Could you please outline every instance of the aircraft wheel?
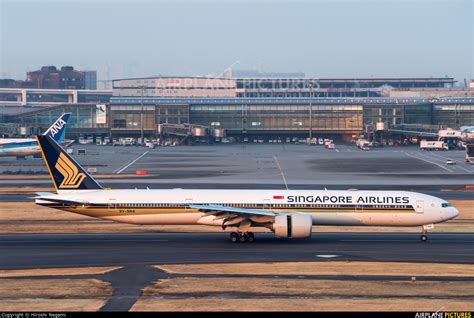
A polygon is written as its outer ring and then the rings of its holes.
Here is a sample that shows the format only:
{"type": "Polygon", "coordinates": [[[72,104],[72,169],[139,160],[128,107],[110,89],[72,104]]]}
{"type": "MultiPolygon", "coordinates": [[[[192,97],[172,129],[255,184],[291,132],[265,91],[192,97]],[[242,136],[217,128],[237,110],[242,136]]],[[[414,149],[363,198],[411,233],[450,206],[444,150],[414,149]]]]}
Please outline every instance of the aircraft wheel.
{"type": "Polygon", "coordinates": [[[424,234],[422,235],[421,235],[420,239],[422,242],[426,242],[428,240],[428,236],[424,234]]]}
{"type": "Polygon", "coordinates": [[[239,241],[239,237],[238,233],[234,232],[231,232],[230,234],[230,238],[231,242],[235,242],[234,243],[239,241]]]}
{"type": "Polygon", "coordinates": [[[239,241],[242,243],[247,242],[247,237],[248,237],[246,233],[242,234],[240,234],[239,237],[239,241]]]}
{"type": "Polygon", "coordinates": [[[254,234],[252,232],[248,232],[247,235],[248,236],[247,239],[248,242],[253,242],[255,241],[254,234]]]}

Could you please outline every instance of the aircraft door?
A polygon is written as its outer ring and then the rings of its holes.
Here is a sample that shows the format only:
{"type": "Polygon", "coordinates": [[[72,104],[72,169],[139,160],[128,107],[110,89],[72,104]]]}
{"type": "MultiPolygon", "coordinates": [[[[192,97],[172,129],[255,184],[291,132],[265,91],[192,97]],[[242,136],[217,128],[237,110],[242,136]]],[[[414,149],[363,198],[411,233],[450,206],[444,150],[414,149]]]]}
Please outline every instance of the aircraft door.
{"type": "Polygon", "coordinates": [[[263,206],[263,210],[271,210],[271,200],[269,199],[264,199],[263,206]]]}
{"type": "Polygon", "coordinates": [[[417,200],[416,202],[415,209],[416,213],[424,213],[424,201],[422,200],[417,200]]]}
{"type": "Polygon", "coordinates": [[[115,199],[109,199],[108,204],[108,210],[115,210],[117,207],[117,200],[115,199]]]}

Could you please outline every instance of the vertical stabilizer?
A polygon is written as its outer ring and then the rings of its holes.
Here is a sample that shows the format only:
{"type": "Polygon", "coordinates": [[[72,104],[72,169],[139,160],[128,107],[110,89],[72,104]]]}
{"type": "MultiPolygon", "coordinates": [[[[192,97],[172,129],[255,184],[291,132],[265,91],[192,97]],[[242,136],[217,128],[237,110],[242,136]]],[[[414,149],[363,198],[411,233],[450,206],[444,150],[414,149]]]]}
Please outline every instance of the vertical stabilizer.
{"type": "Polygon", "coordinates": [[[42,135],[36,137],[38,143],[45,163],[50,173],[52,180],[57,191],[64,190],[98,190],[102,188],[91,176],[48,135],[42,135]]]}

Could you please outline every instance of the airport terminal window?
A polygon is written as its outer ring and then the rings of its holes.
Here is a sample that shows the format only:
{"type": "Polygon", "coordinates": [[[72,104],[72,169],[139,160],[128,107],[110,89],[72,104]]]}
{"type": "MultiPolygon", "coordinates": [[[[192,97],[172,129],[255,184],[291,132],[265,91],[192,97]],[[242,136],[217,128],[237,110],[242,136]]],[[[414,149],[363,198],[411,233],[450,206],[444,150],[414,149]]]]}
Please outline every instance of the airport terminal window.
{"type": "Polygon", "coordinates": [[[404,105],[404,113],[403,117],[404,119],[402,123],[411,124],[432,124],[432,107],[429,105],[404,105]]]}
{"type": "Polygon", "coordinates": [[[127,124],[126,126],[126,120],[122,119],[115,119],[113,122],[113,128],[126,128],[127,124]]]}
{"type": "Polygon", "coordinates": [[[454,128],[461,126],[467,126],[474,125],[474,106],[470,105],[438,105],[433,107],[433,123],[445,125],[449,127],[454,128]]]}
{"type": "MultiPolygon", "coordinates": [[[[222,128],[229,129],[289,130],[308,130],[308,119],[309,105],[198,105],[192,105],[190,108],[190,122],[205,125],[210,125],[214,122],[220,122],[222,128]],[[252,122],[260,122],[261,126],[252,126],[252,122]]],[[[363,109],[361,105],[313,105],[313,128],[323,130],[329,129],[334,130],[345,130],[362,129],[362,113],[363,109]]],[[[159,122],[163,122],[162,117],[159,122]]]]}

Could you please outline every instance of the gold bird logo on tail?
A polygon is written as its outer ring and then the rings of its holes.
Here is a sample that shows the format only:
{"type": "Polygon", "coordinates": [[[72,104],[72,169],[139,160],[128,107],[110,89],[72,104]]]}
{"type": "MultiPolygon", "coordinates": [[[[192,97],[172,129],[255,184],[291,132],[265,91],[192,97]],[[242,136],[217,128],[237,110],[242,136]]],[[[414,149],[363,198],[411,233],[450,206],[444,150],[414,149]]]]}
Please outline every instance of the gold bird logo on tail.
{"type": "Polygon", "coordinates": [[[77,189],[86,176],[84,173],[80,173],[75,165],[62,153],[61,153],[56,163],[55,167],[64,177],[59,188],[77,189]]]}

